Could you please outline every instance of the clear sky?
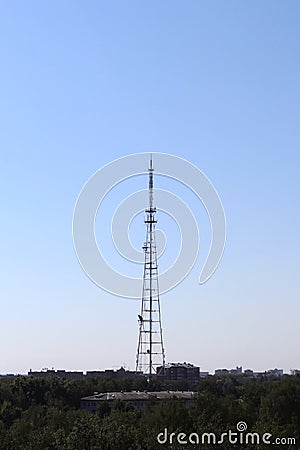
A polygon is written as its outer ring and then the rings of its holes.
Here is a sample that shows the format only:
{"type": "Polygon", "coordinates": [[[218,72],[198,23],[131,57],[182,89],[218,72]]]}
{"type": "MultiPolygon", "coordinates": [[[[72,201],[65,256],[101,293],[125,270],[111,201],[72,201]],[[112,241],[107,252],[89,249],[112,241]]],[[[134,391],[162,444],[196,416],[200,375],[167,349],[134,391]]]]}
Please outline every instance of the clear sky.
{"type": "MultiPolygon", "coordinates": [[[[299,349],[299,255],[300,129],[299,125],[300,87],[300,1],[176,1],[55,1],[50,2],[20,1],[1,2],[0,21],[0,52],[1,252],[1,286],[0,373],[22,373],[47,367],[88,370],[121,367],[134,368],[138,331],[137,316],[140,302],[117,298],[101,290],[87,278],[77,261],[72,243],[71,224],[75,202],[84,183],[99,168],[117,158],[136,152],[166,152],[185,158],[200,168],[214,184],[222,200],[227,218],[227,244],[221,264],[212,278],[202,287],[196,282],[209,242],[209,229],[201,205],[192,200],[190,206],[198,217],[204,238],[197,264],[185,281],[161,299],[166,361],[188,361],[200,365],[203,370],[240,365],[257,370],[279,367],[285,370],[300,368],[299,349]]],[[[147,186],[146,177],[139,177],[123,189],[129,193],[147,186]]],[[[144,227],[142,214],[134,224],[143,243],[144,227]]],[[[109,223],[111,211],[109,200],[101,214],[109,223]]],[[[174,182],[166,187],[180,195],[180,190],[174,182]]],[[[114,261],[113,249],[107,248],[107,257],[114,261]]]]}

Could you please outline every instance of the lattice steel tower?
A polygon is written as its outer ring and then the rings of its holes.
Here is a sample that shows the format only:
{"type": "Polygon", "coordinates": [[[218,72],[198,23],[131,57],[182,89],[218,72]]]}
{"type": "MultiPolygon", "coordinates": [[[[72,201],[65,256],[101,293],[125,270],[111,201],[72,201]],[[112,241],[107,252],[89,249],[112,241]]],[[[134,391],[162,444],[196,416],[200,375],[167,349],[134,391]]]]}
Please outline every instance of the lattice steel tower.
{"type": "Polygon", "coordinates": [[[146,236],[146,240],[143,246],[144,254],[144,265],[143,278],[142,297],[141,312],[138,316],[139,328],[139,335],[136,362],[136,371],[142,371],[150,377],[156,372],[156,368],[160,367],[164,368],[165,362],[165,357],[163,344],[161,320],[159,293],[158,268],[155,231],[155,227],[157,222],[155,217],[156,209],[153,205],[153,166],[151,157],[148,171],[149,173],[149,195],[148,206],[145,212],[145,222],[147,230],[146,236]]]}

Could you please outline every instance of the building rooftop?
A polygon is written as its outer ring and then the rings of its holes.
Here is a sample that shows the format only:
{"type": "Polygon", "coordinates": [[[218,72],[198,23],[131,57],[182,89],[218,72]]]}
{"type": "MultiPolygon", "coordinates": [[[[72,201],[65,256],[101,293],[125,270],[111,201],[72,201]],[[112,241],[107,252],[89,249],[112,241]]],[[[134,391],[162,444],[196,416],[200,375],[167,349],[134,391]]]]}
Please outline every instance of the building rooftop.
{"type": "Polygon", "coordinates": [[[98,393],[91,396],[81,398],[82,401],[102,401],[123,400],[128,401],[156,399],[159,400],[174,398],[188,400],[192,399],[195,393],[190,391],[171,391],[149,392],[132,391],[128,392],[118,392],[98,393]]]}
{"type": "Polygon", "coordinates": [[[193,364],[185,362],[181,363],[181,362],[174,363],[175,362],[171,363],[166,363],[164,367],[167,368],[176,367],[193,368],[198,368],[198,366],[194,366],[193,364]]]}

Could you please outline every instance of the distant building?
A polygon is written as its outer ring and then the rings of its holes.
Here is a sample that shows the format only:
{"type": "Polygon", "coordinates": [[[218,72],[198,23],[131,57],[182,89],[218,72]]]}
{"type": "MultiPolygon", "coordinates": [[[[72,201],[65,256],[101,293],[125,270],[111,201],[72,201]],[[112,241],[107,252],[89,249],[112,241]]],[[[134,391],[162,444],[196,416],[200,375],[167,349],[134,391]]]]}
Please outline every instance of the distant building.
{"type": "Polygon", "coordinates": [[[243,374],[242,366],[238,367],[238,366],[234,369],[216,369],[214,373],[218,376],[227,375],[231,374],[232,375],[238,375],[243,374]]]}
{"type": "Polygon", "coordinates": [[[130,371],[126,370],[122,367],[121,368],[115,371],[116,370],[107,370],[107,369],[103,371],[87,371],[86,373],[86,377],[89,378],[110,378],[118,380],[127,379],[129,378],[132,379],[142,378],[140,377],[145,375],[141,372],[130,371]]]}
{"type": "Polygon", "coordinates": [[[30,370],[28,373],[28,376],[39,377],[43,377],[43,378],[47,377],[56,376],[56,377],[69,379],[76,380],[84,379],[84,373],[81,371],[71,371],[59,370],[55,371],[54,369],[51,370],[48,369],[39,371],[34,371],[30,370]]]}
{"type": "Polygon", "coordinates": [[[69,379],[74,380],[80,380],[84,378],[84,376],[83,372],[79,371],[73,371],[57,370],[55,374],[57,377],[69,379]]]}
{"type": "Polygon", "coordinates": [[[279,369],[275,368],[276,369],[271,369],[265,372],[265,373],[267,377],[279,377],[283,376],[283,369],[279,369]]]}
{"type": "Polygon", "coordinates": [[[216,369],[215,371],[215,375],[219,376],[220,375],[229,375],[227,374],[238,375],[243,374],[242,366],[238,367],[238,366],[234,369],[229,369],[231,370],[225,369],[216,369]]]}
{"type": "Polygon", "coordinates": [[[229,370],[227,369],[216,369],[214,373],[214,374],[218,376],[221,375],[225,375],[229,374],[229,370]]]}
{"type": "Polygon", "coordinates": [[[209,372],[207,371],[200,371],[200,378],[204,378],[209,375],[209,372]]]}
{"type": "Polygon", "coordinates": [[[300,370],[296,369],[291,369],[290,374],[293,376],[298,376],[299,378],[300,374],[300,370]]]}
{"type": "Polygon", "coordinates": [[[184,362],[185,363],[169,363],[162,367],[157,367],[157,377],[167,381],[171,380],[172,381],[187,381],[188,385],[190,389],[194,388],[199,381],[200,377],[200,367],[195,366],[192,364],[184,362]]]}
{"type": "Polygon", "coordinates": [[[238,365],[235,369],[231,369],[230,372],[230,374],[237,374],[239,375],[243,373],[242,366],[238,367],[238,365]]]}
{"type": "Polygon", "coordinates": [[[93,396],[85,397],[81,398],[81,409],[87,411],[92,412],[96,412],[98,408],[100,403],[107,402],[112,403],[116,401],[122,401],[127,403],[134,407],[135,409],[140,411],[144,409],[147,404],[150,400],[159,401],[174,398],[179,399],[184,401],[186,407],[189,407],[194,397],[194,392],[165,391],[157,392],[144,392],[132,391],[130,392],[95,393],[93,396]]]}
{"type": "Polygon", "coordinates": [[[252,373],[249,373],[248,375],[255,379],[275,378],[276,378],[284,376],[283,375],[283,369],[279,369],[275,368],[276,369],[272,369],[262,372],[258,372],[248,371],[252,373]]]}
{"type": "Polygon", "coordinates": [[[54,369],[44,369],[40,371],[34,371],[30,370],[28,373],[28,376],[40,377],[44,377],[57,376],[55,377],[70,379],[75,380],[79,380],[87,378],[107,378],[119,380],[130,378],[133,379],[139,378],[144,375],[144,374],[133,371],[127,371],[122,367],[117,370],[91,371],[87,371],[85,375],[83,371],[73,371],[59,370],[55,371],[54,369]]]}
{"type": "Polygon", "coordinates": [[[244,375],[253,378],[270,378],[279,377],[283,376],[283,371],[284,370],[275,368],[264,372],[254,372],[253,370],[249,369],[248,369],[243,372],[242,367],[236,367],[236,369],[230,369],[232,370],[224,369],[216,369],[215,371],[215,375],[219,376],[232,374],[235,375],[244,375]]]}

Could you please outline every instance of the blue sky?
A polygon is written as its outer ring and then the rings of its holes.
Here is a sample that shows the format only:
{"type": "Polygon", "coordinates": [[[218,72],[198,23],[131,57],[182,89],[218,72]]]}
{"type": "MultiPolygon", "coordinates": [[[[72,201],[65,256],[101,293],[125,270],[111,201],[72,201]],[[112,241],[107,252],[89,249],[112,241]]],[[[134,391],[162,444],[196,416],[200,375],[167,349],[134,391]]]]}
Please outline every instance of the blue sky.
{"type": "MultiPolygon", "coordinates": [[[[208,245],[209,231],[202,208],[191,199],[204,237],[198,263],[186,280],[162,298],[162,314],[167,361],[189,361],[200,365],[203,370],[240,365],[258,370],[279,366],[286,371],[300,366],[298,344],[300,336],[299,321],[299,168],[300,33],[299,26],[300,5],[298,1],[280,2],[255,0],[250,2],[227,1],[77,2],[2,2],[0,17],[0,70],[1,235],[2,270],[1,281],[0,373],[12,372],[21,373],[44,367],[89,370],[121,366],[134,368],[138,329],[136,319],[140,303],[114,297],[95,286],[86,276],[77,262],[72,242],[71,227],[74,205],[82,186],[97,169],[117,158],[136,152],[162,152],[177,155],[195,164],[209,177],[221,197],[227,218],[227,244],[221,264],[213,277],[202,287],[195,282],[208,245]]],[[[137,176],[136,181],[123,188],[129,192],[145,187],[147,180],[137,176]]],[[[109,201],[101,216],[110,221],[109,201]]],[[[141,215],[141,240],[145,234],[141,215]]],[[[116,255],[108,249],[113,262],[116,255]]],[[[176,193],[176,184],[168,187],[176,193]]]]}

